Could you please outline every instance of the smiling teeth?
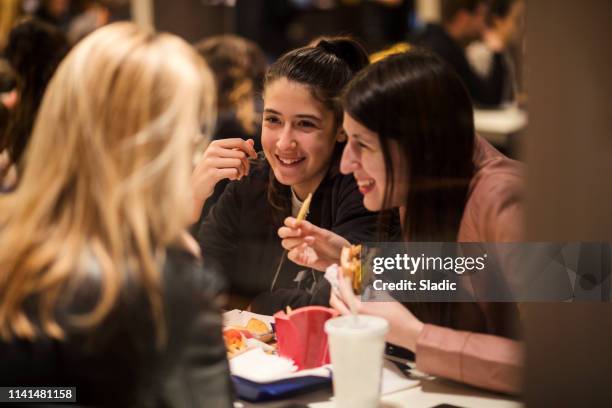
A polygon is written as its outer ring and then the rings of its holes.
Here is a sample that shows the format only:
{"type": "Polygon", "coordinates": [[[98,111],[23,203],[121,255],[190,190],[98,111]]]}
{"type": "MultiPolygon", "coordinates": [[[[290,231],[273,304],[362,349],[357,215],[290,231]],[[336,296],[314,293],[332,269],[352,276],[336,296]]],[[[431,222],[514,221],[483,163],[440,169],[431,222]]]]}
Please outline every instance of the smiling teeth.
{"type": "Polygon", "coordinates": [[[301,160],[302,159],[287,159],[279,158],[279,159],[282,163],[287,164],[289,165],[297,162],[301,160]]]}
{"type": "Polygon", "coordinates": [[[358,181],[358,183],[357,183],[359,187],[368,187],[374,184],[374,181],[372,180],[368,180],[366,181],[358,181]]]}

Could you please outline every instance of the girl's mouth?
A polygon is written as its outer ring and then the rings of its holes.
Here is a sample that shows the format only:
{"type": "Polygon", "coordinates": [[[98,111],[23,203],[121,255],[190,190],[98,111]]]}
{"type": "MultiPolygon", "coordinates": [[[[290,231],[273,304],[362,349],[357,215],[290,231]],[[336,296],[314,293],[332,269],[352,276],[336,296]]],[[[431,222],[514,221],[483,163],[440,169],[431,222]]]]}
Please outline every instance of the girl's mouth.
{"type": "Polygon", "coordinates": [[[292,158],[280,157],[279,155],[275,155],[278,162],[282,167],[290,168],[299,166],[305,159],[305,157],[298,157],[292,158]]]}
{"type": "Polygon", "coordinates": [[[371,180],[357,180],[358,187],[360,192],[364,195],[368,194],[370,192],[374,189],[375,184],[375,180],[369,179],[371,180]]]}

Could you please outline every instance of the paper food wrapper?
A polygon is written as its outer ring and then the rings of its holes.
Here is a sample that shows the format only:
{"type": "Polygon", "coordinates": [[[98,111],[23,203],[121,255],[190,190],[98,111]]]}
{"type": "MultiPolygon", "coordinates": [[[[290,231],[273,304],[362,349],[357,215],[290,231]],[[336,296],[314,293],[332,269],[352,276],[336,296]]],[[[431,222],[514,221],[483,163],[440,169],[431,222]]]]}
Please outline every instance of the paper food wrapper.
{"type": "Polygon", "coordinates": [[[231,374],[258,383],[268,383],[293,378],[305,376],[311,376],[330,377],[331,373],[331,369],[329,365],[319,367],[312,369],[298,371],[298,368],[292,360],[274,355],[268,354],[260,349],[254,349],[246,352],[229,361],[231,374]]]}
{"type": "Polygon", "coordinates": [[[324,278],[330,283],[331,287],[337,291],[339,287],[339,265],[334,263],[327,268],[324,274],[324,278]]]}

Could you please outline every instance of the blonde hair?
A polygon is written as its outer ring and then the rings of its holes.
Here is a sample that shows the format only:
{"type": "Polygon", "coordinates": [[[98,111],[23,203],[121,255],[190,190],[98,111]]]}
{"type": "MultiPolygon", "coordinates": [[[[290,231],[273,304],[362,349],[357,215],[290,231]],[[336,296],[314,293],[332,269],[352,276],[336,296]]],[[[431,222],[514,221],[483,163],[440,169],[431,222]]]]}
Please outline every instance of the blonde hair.
{"type": "Polygon", "coordinates": [[[95,31],[75,47],[60,65],[45,94],[26,156],[25,168],[16,193],[0,198],[0,336],[7,339],[13,336],[32,339],[39,334],[38,327],[49,337],[62,339],[65,334],[53,315],[61,296],[85,275],[84,258],[94,259],[101,267],[100,295],[96,306],[88,313],[72,317],[77,325],[91,327],[101,322],[113,308],[129,273],[146,290],[161,339],[165,337],[159,268],[167,246],[175,242],[185,229],[191,209],[190,175],[194,141],[200,136],[201,121],[209,125],[214,117],[214,80],[205,63],[187,43],[173,35],[152,33],[129,23],[115,23],[95,31]],[[25,301],[34,295],[38,301],[38,325],[24,311],[25,301]]]}

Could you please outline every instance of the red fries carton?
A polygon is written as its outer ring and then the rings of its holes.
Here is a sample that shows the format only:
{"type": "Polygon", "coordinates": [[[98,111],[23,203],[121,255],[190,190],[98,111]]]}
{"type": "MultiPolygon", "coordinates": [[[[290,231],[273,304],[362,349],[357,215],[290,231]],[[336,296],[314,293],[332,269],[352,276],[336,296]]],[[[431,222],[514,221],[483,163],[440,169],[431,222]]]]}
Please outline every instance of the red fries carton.
{"type": "Polygon", "coordinates": [[[308,306],[291,311],[280,311],[274,314],[279,355],[293,360],[297,366],[299,370],[319,367],[330,362],[327,337],[323,327],[327,320],[338,315],[336,310],[320,306],[308,306]]]}

